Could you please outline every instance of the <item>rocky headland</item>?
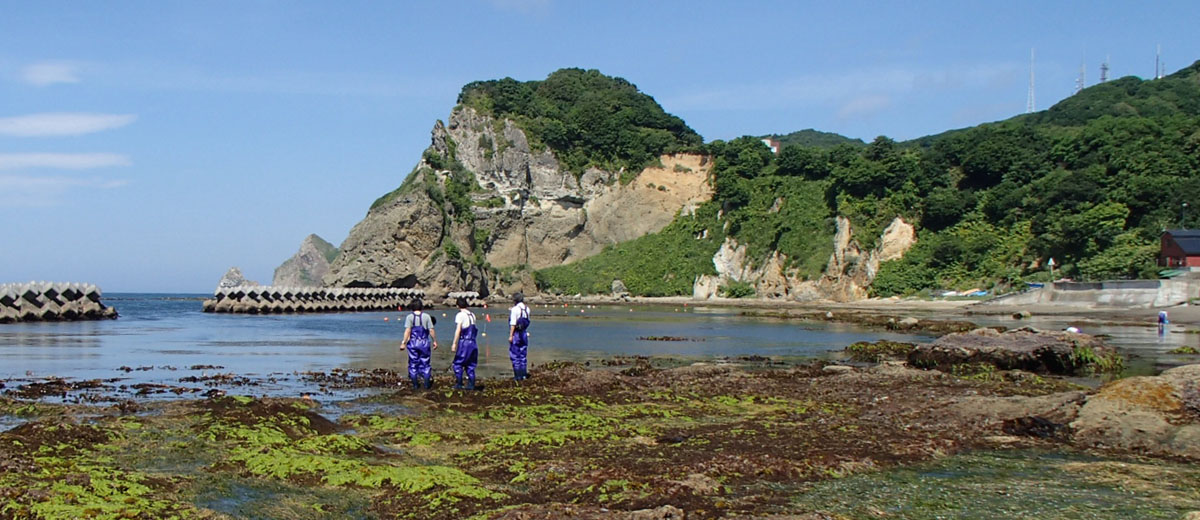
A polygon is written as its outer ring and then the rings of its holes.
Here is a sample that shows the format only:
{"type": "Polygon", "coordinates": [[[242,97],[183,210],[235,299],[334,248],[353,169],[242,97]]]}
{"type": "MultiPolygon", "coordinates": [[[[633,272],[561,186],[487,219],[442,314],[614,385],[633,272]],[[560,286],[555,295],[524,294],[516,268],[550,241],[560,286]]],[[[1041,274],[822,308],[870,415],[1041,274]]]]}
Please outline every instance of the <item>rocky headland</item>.
{"type": "Polygon", "coordinates": [[[435,123],[429,149],[401,188],[377,201],[364,219],[352,229],[322,282],[332,287],[367,283],[373,286],[420,287],[433,295],[465,290],[486,294],[537,291],[528,270],[557,265],[591,256],[608,245],[630,240],[663,228],[678,214],[711,197],[706,157],[686,154],[661,156],[658,165],[645,169],[630,183],[621,182],[622,173],[589,168],[579,175],[564,169],[549,149],[534,150],[525,132],[512,121],[478,113],[470,107],[457,107],[446,124],[435,123]],[[444,199],[455,183],[464,183],[470,204],[456,206],[444,199]]]}
{"type": "Polygon", "coordinates": [[[310,234],[302,242],[297,253],[275,269],[271,285],[276,286],[299,287],[322,287],[322,278],[329,270],[330,263],[338,256],[339,249],[315,234],[310,234]]]}

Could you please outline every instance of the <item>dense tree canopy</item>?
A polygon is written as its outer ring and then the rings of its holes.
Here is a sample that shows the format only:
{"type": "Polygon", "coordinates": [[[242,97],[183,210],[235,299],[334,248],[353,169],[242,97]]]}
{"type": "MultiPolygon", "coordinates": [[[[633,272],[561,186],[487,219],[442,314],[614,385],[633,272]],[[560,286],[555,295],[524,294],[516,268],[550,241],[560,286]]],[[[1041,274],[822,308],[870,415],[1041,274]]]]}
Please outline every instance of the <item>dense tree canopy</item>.
{"type": "Polygon", "coordinates": [[[662,154],[695,148],[702,143],[702,138],[679,118],[665,112],[653,98],[639,91],[635,85],[621,78],[606,76],[595,70],[568,68],[551,73],[545,80],[522,82],[509,78],[498,80],[474,82],[463,87],[458,102],[486,113],[515,120],[527,133],[533,142],[550,147],[567,169],[579,173],[591,165],[613,171],[623,169],[639,171],[662,154]]]}
{"type": "MultiPolygon", "coordinates": [[[[761,260],[777,250],[806,276],[818,275],[829,256],[833,215],[849,217],[860,245],[871,247],[885,225],[898,215],[918,226],[918,244],[902,259],[882,264],[872,291],[877,295],[909,294],[937,289],[1002,288],[1048,279],[1047,260],[1056,259],[1058,275],[1088,280],[1155,276],[1157,239],[1165,228],[1200,226],[1200,210],[1182,213],[1183,202],[1200,209],[1200,62],[1157,81],[1126,78],[1090,87],[1043,112],[900,143],[882,136],[867,144],[789,145],[775,155],[756,136],[713,142],[704,147],[713,160],[714,199],[711,207],[643,242],[660,246],[669,234],[676,243],[687,244],[694,271],[640,269],[654,294],[680,294],[696,274],[711,274],[708,259],[727,235],[748,246],[751,257],[761,260]],[[670,289],[656,281],[671,278],[670,289]]],[[[661,249],[639,250],[636,242],[621,246],[621,255],[599,256],[579,272],[619,272],[620,258],[663,257],[661,249]]],[[[569,285],[561,270],[547,284],[569,285]]]]}

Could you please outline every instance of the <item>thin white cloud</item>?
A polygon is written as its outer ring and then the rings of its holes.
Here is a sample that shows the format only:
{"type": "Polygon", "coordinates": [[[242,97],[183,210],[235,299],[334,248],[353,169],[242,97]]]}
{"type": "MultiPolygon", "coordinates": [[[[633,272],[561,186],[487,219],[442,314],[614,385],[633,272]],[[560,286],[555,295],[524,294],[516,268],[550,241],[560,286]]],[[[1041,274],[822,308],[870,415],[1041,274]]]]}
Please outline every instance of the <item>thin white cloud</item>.
{"type": "Polygon", "coordinates": [[[7,207],[42,207],[59,205],[63,202],[62,197],[67,191],[75,189],[114,189],[128,184],[127,180],[93,179],[85,179],[70,177],[48,177],[17,175],[0,175],[0,205],[7,207]]]}
{"type": "Polygon", "coordinates": [[[0,118],[0,135],[21,137],[62,136],[80,135],[123,127],[133,122],[138,116],[127,114],[65,113],[40,113],[20,116],[0,118]]]}
{"type": "Polygon", "coordinates": [[[79,66],[64,62],[44,62],[25,66],[20,73],[21,79],[27,83],[36,86],[45,86],[62,83],[78,83],[80,79],[78,73],[79,66]]]}
{"type": "Polygon", "coordinates": [[[835,103],[844,108],[855,100],[867,96],[885,96],[899,98],[919,90],[950,90],[966,88],[996,88],[1020,73],[1020,67],[1012,64],[999,63],[978,65],[956,69],[938,69],[891,67],[851,70],[838,74],[812,74],[766,82],[731,85],[709,90],[685,92],[672,96],[660,97],[661,103],[672,111],[695,110],[763,110],[823,105],[835,103]]]}
{"type": "Polygon", "coordinates": [[[179,91],[224,92],[246,94],[347,96],[440,98],[447,92],[456,92],[462,85],[462,79],[428,77],[419,79],[385,74],[321,73],[287,70],[262,70],[249,75],[232,75],[220,71],[166,64],[156,64],[152,66],[108,66],[103,70],[131,87],[142,89],[179,91]]]}
{"type": "Polygon", "coordinates": [[[839,118],[844,119],[867,117],[876,114],[891,106],[891,97],[884,95],[864,95],[851,100],[840,107],[837,114],[839,118]]]}
{"type": "Polygon", "coordinates": [[[133,164],[127,155],[110,153],[0,153],[0,170],[5,170],[35,168],[66,169],[78,170],[117,166],[127,166],[133,164]]]}

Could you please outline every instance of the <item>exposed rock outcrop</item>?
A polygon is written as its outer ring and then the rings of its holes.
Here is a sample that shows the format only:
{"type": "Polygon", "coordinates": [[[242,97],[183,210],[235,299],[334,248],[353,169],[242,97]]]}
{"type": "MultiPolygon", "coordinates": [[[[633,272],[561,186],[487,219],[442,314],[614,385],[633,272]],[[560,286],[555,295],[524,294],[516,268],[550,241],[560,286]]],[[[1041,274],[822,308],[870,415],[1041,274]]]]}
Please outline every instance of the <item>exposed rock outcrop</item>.
{"type": "Polygon", "coordinates": [[[1142,376],[1117,379],[1092,392],[1072,391],[1040,396],[965,396],[945,407],[948,413],[991,424],[1010,435],[1052,437],[1086,448],[1102,448],[1200,460],[1200,365],[1187,365],[1167,370],[1158,376],[1142,376]]]}
{"type": "Polygon", "coordinates": [[[243,286],[257,286],[259,283],[245,278],[239,268],[235,266],[230,268],[222,277],[217,284],[217,289],[238,287],[243,286]]]}
{"type": "Polygon", "coordinates": [[[865,252],[854,238],[850,221],[841,215],[837,219],[837,230],[834,241],[835,246],[824,275],[819,280],[802,284],[798,291],[798,299],[809,299],[813,296],[824,297],[838,301],[853,301],[868,297],[870,286],[878,272],[880,262],[901,258],[916,241],[916,233],[912,225],[897,216],[883,231],[875,247],[865,252]]]}
{"type": "Polygon", "coordinates": [[[929,344],[919,345],[907,357],[909,365],[947,370],[956,365],[984,363],[992,365],[1001,370],[1019,369],[1031,372],[1070,375],[1111,362],[1117,354],[1100,339],[1090,335],[1080,333],[1039,331],[1027,329],[999,332],[993,329],[983,328],[968,332],[947,334],[929,344]]]}
{"type": "Polygon", "coordinates": [[[730,281],[753,284],[757,296],[762,298],[807,300],[828,299],[839,301],[851,301],[865,298],[882,262],[899,258],[916,242],[914,227],[898,217],[884,230],[875,248],[864,253],[853,235],[850,220],[838,216],[833,250],[824,273],[818,280],[803,280],[795,269],[787,268],[789,258],[775,250],[763,261],[755,263],[748,256],[746,246],[740,244],[734,239],[728,236],[712,259],[717,275],[697,277],[693,287],[693,298],[708,299],[718,295],[719,287],[730,281]]]}
{"type": "Polygon", "coordinates": [[[1090,396],[1071,425],[1076,441],[1089,446],[1112,447],[1200,459],[1200,365],[1188,365],[1170,369],[1155,377],[1133,377],[1116,380],[1101,387],[1094,395],[1090,396]]]}
{"type": "Polygon", "coordinates": [[[630,182],[621,183],[622,172],[608,172],[592,168],[578,176],[562,169],[550,150],[533,150],[524,132],[511,121],[495,119],[462,106],[452,113],[448,124],[435,124],[430,148],[400,190],[381,201],[350,233],[322,282],[329,286],[367,285],[422,288],[437,297],[456,290],[476,291],[486,296],[495,288],[514,285],[483,266],[498,268],[525,266],[535,269],[586,258],[615,243],[626,241],[662,229],[680,212],[711,198],[706,157],[695,155],[670,155],[659,158],[663,166],[647,168],[630,182]],[[445,195],[452,182],[460,182],[464,171],[473,177],[468,195],[472,204],[464,216],[445,195]]]}
{"type": "Polygon", "coordinates": [[[311,234],[303,240],[297,253],[275,269],[272,284],[276,286],[309,287],[321,286],[321,281],[324,275],[328,272],[330,263],[337,257],[339,249],[315,234],[311,234]]]}

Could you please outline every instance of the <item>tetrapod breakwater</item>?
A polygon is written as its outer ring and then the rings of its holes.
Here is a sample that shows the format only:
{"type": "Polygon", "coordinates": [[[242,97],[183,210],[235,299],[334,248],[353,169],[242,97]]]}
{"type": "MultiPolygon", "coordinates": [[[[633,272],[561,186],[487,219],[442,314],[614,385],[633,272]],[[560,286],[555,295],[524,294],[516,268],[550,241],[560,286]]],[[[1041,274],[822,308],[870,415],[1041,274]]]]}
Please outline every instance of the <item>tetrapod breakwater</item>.
{"type": "Polygon", "coordinates": [[[117,309],[101,304],[101,289],[93,284],[80,283],[36,282],[31,281],[27,283],[14,283],[0,284],[0,323],[30,322],[37,321],[65,321],[113,319],[118,317],[117,309]]]}
{"type": "Polygon", "coordinates": [[[328,288],[261,286],[238,286],[217,289],[212,299],[203,300],[203,312],[255,314],[366,311],[395,310],[399,307],[406,306],[415,299],[424,298],[424,290],[408,288],[328,288]]]}
{"type": "Polygon", "coordinates": [[[457,292],[452,292],[448,293],[443,301],[443,304],[448,307],[455,307],[458,298],[464,298],[467,302],[468,306],[473,307],[481,307],[485,305],[486,301],[482,299],[480,293],[473,291],[461,291],[457,292]]]}

